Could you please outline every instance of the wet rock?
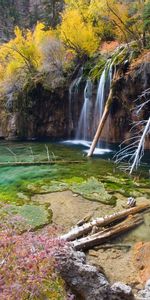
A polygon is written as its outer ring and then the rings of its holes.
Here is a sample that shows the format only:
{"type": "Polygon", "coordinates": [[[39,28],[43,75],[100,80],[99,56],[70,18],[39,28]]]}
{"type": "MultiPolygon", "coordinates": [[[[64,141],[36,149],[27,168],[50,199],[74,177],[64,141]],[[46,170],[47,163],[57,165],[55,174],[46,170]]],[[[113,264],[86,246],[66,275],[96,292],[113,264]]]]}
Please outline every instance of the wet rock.
{"type": "Polygon", "coordinates": [[[81,252],[77,251],[75,251],[72,249],[66,249],[66,252],[63,252],[57,253],[56,258],[59,262],[59,270],[61,275],[67,284],[72,290],[73,292],[84,300],[111,300],[111,293],[110,286],[107,280],[103,274],[99,272],[97,268],[93,266],[86,264],[86,259],[85,255],[81,252]]]}
{"type": "Polygon", "coordinates": [[[66,246],[64,251],[57,252],[55,256],[59,266],[59,271],[62,277],[65,281],[69,287],[76,295],[77,299],[88,300],[131,300],[135,299],[133,295],[132,290],[129,286],[119,282],[116,283],[111,287],[107,279],[101,270],[95,266],[86,263],[86,258],[84,253],[78,251],[74,251],[71,247],[66,246]]]}
{"type": "Polygon", "coordinates": [[[139,292],[136,298],[136,300],[149,300],[150,298],[150,279],[146,282],[145,287],[145,289],[140,291],[139,292]]]}
{"type": "MultiPolygon", "coordinates": [[[[142,92],[149,87],[150,83],[150,57],[149,52],[141,57],[136,60],[136,64],[133,63],[126,74],[118,79],[115,83],[113,95],[113,102],[111,106],[109,120],[111,124],[108,131],[106,125],[101,136],[101,140],[106,140],[106,136],[109,143],[116,142],[120,142],[121,140],[125,140],[131,137],[131,130],[130,132],[131,126],[129,120],[135,121],[135,117],[132,109],[134,101],[142,92]],[[119,94],[119,99],[118,97],[119,94]]],[[[145,144],[145,148],[150,149],[150,144],[149,140],[148,138],[145,144]]],[[[146,108],[143,112],[145,116],[147,115],[146,108]]],[[[134,194],[133,196],[138,197],[134,194]]]]}
{"type": "Polygon", "coordinates": [[[112,290],[112,298],[110,299],[115,300],[131,300],[135,299],[133,294],[132,291],[131,287],[120,282],[116,282],[116,284],[115,282],[111,288],[112,290]]]}

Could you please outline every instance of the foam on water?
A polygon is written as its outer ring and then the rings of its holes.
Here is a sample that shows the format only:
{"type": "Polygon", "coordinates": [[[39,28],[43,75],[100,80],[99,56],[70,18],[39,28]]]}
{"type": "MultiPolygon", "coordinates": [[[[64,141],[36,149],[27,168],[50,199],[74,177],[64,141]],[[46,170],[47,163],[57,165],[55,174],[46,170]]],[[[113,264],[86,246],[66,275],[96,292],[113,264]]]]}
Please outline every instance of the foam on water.
{"type": "Polygon", "coordinates": [[[90,141],[82,140],[67,140],[60,143],[67,144],[72,145],[70,144],[77,145],[81,145],[89,148],[91,144],[91,142],[90,141]]]}
{"type": "MultiPolygon", "coordinates": [[[[113,151],[109,149],[99,148],[95,148],[94,153],[92,154],[97,155],[101,155],[112,152],[113,151]]],[[[84,152],[88,153],[88,150],[84,150],[84,152]]]]}

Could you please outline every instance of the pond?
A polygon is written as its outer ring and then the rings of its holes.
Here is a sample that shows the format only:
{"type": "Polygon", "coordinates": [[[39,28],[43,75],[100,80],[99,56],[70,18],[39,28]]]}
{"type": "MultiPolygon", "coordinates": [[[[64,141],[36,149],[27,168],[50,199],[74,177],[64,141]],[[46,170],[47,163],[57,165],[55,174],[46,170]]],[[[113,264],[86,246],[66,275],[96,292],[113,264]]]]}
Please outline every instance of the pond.
{"type": "MultiPolygon", "coordinates": [[[[107,206],[109,211],[119,203],[121,208],[122,201],[126,201],[128,197],[132,196],[138,199],[149,199],[150,195],[149,174],[149,157],[147,153],[147,160],[139,172],[131,177],[119,170],[112,160],[113,155],[115,154],[116,148],[107,148],[103,147],[100,151],[98,148],[93,158],[89,159],[86,158],[86,152],[89,146],[89,143],[70,142],[72,141],[52,143],[47,142],[10,142],[0,141],[0,209],[1,219],[8,217],[9,218],[15,215],[22,216],[26,221],[26,226],[34,229],[50,223],[52,219],[52,211],[48,203],[34,202],[35,195],[45,195],[51,193],[61,192],[69,190],[74,194],[80,195],[84,198],[107,206]],[[43,161],[43,165],[38,163],[43,161]],[[13,163],[19,163],[17,166],[13,163]]],[[[146,225],[141,225],[141,229],[147,232],[144,236],[144,240],[148,239],[150,223],[150,216],[146,213],[146,225]]],[[[137,230],[139,238],[144,235],[138,230],[137,230]]],[[[135,236],[131,235],[131,239],[134,240],[135,236]]]]}

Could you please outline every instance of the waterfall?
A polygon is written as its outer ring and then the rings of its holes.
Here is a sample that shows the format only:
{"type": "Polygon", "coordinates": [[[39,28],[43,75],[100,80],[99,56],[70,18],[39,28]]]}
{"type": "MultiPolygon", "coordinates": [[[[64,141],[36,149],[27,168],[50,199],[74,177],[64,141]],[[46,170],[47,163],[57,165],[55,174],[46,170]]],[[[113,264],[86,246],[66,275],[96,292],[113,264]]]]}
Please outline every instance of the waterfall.
{"type": "MultiPolygon", "coordinates": [[[[87,80],[86,83],[84,91],[84,100],[79,119],[76,133],[75,138],[77,140],[91,141],[93,138],[98,126],[100,119],[102,116],[104,108],[105,102],[108,96],[113,75],[113,63],[109,60],[108,60],[103,71],[99,81],[97,92],[96,100],[94,102],[93,95],[93,87],[92,83],[90,79],[87,80]]],[[[109,121],[108,121],[105,128],[106,132],[106,136],[109,129],[109,121]]]]}
{"type": "Polygon", "coordinates": [[[70,136],[72,131],[74,127],[74,123],[76,120],[76,112],[78,111],[78,107],[76,107],[78,102],[77,101],[78,94],[79,90],[79,86],[82,80],[83,67],[82,69],[81,67],[77,75],[77,76],[72,82],[70,85],[69,90],[69,120],[70,136]]]}
{"type": "Polygon", "coordinates": [[[105,68],[100,78],[98,87],[96,100],[94,112],[94,119],[96,122],[96,128],[97,126],[97,122],[102,116],[104,107],[105,93],[106,76],[106,68],[105,68]]]}
{"type": "Polygon", "coordinates": [[[88,79],[86,83],[86,85],[84,91],[84,101],[80,116],[77,130],[76,137],[77,140],[85,140],[85,141],[90,139],[90,130],[91,126],[90,121],[90,117],[92,102],[91,104],[92,94],[92,83],[90,79],[88,79]]]}
{"type": "MultiPolygon", "coordinates": [[[[93,130],[93,137],[95,133],[100,120],[103,114],[105,103],[106,100],[108,96],[110,89],[111,83],[113,76],[113,63],[110,62],[110,59],[106,64],[99,81],[98,87],[97,94],[94,111],[94,115],[93,130]]],[[[107,121],[106,127],[106,135],[109,130],[109,121],[107,121]]],[[[100,143],[98,143],[99,148],[100,147],[100,143]]]]}
{"type": "Polygon", "coordinates": [[[96,130],[100,119],[101,119],[103,112],[106,99],[109,93],[111,83],[112,79],[112,64],[111,66],[110,62],[107,62],[105,67],[100,78],[98,86],[97,94],[94,111],[94,131],[96,130]],[[110,66],[108,65],[110,64],[110,66]]]}

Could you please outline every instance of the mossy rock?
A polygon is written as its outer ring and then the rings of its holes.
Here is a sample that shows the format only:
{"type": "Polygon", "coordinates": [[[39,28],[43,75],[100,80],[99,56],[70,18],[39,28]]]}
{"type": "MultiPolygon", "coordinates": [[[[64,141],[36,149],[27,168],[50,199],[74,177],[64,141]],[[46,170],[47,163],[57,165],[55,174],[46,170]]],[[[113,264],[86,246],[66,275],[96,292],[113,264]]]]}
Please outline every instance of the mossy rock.
{"type": "Polygon", "coordinates": [[[69,185],[71,185],[75,183],[75,184],[78,183],[79,184],[84,182],[86,180],[84,178],[75,176],[74,177],[68,178],[63,179],[63,182],[69,185]]]}
{"type": "Polygon", "coordinates": [[[30,199],[31,198],[27,195],[21,192],[19,192],[18,194],[17,192],[17,196],[20,200],[21,199],[25,201],[29,201],[30,199]]]}
{"type": "Polygon", "coordinates": [[[72,177],[70,178],[66,178],[60,181],[55,180],[39,184],[29,184],[27,188],[28,188],[28,191],[30,191],[34,194],[42,194],[46,193],[59,192],[64,191],[68,189],[75,183],[76,184],[81,183],[85,180],[81,177],[72,177]]]}
{"type": "Polygon", "coordinates": [[[144,194],[142,193],[138,190],[134,190],[130,192],[130,196],[135,197],[140,197],[144,194]]]}
{"type": "MultiPolygon", "coordinates": [[[[105,189],[104,184],[99,181],[95,178],[89,178],[88,180],[81,183],[77,183],[72,185],[71,188],[72,192],[76,193],[81,195],[87,199],[96,201],[101,202],[107,204],[112,204],[112,196],[108,194],[106,190],[105,189]]],[[[113,205],[114,203],[114,198],[113,200],[113,205]]]]}
{"type": "Polygon", "coordinates": [[[120,178],[116,177],[115,177],[111,175],[104,177],[104,179],[106,182],[110,182],[120,184],[125,184],[126,183],[126,179],[124,178],[118,177],[120,178]]]}
{"type": "Polygon", "coordinates": [[[67,184],[63,182],[55,181],[51,181],[49,185],[43,185],[39,188],[39,192],[42,193],[48,193],[57,192],[64,191],[68,189],[68,184],[67,184]]]}
{"type": "Polygon", "coordinates": [[[52,218],[52,212],[50,209],[48,212],[44,206],[40,206],[32,204],[30,205],[21,205],[23,206],[9,205],[7,207],[7,213],[11,215],[16,215],[20,216],[25,220],[26,224],[30,226],[31,229],[33,229],[41,227],[51,222],[52,218]]]}

